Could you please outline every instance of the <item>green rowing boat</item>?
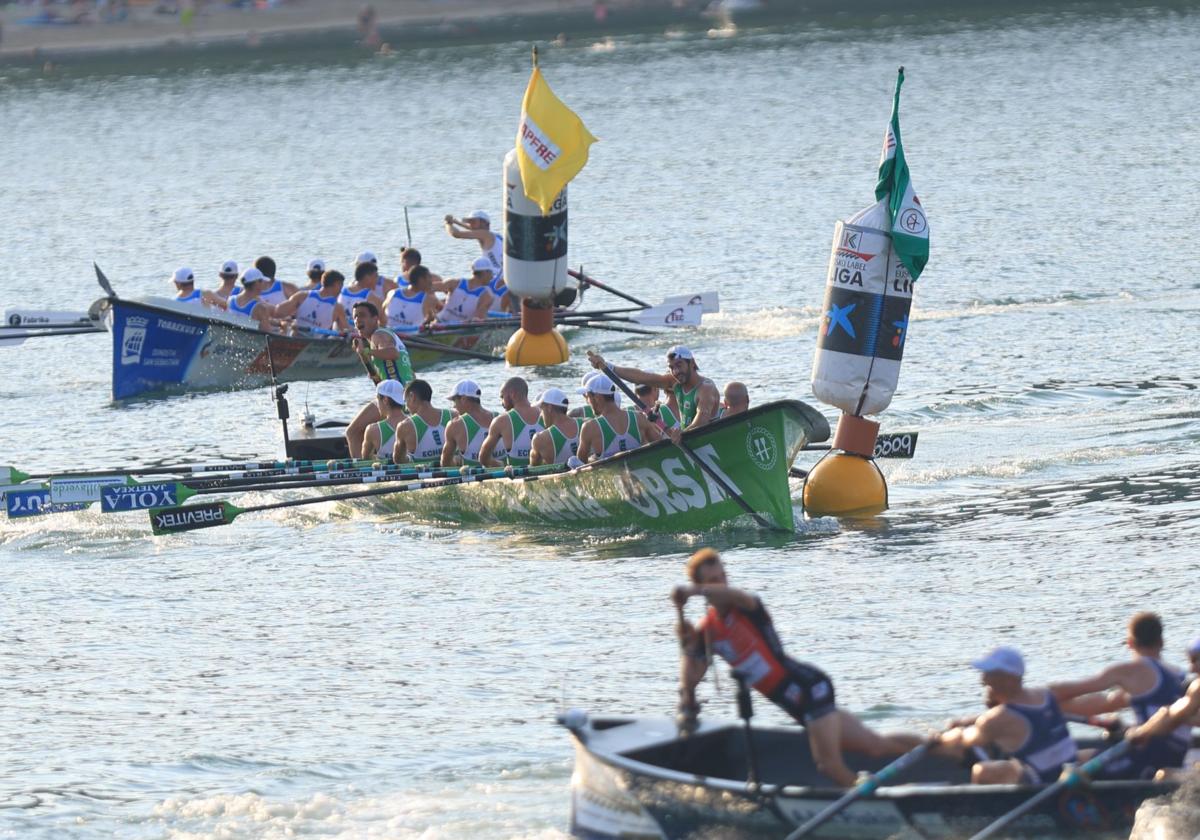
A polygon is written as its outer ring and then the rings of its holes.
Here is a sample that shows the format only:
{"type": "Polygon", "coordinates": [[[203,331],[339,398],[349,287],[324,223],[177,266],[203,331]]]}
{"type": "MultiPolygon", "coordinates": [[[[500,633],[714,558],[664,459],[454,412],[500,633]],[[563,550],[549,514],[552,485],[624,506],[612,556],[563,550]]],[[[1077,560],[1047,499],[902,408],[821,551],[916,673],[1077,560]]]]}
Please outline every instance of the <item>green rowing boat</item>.
{"type": "MultiPolygon", "coordinates": [[[[748,515],[684,450],[667,439],[566,472],[519,479],[503,479],[375,498],[368,502],[373,509],[415,516],[437,522],[603,528],[667,532],[686,532],[706,529],[748,515]]],[[[788,471],[803,445],[827,440],[831,431],[825,418],[816,409],[793,399],[762,404],[744,413],[718,420],[683,436],[690,449],[774,527],[793,530],[794,522],[788,471]]]]}

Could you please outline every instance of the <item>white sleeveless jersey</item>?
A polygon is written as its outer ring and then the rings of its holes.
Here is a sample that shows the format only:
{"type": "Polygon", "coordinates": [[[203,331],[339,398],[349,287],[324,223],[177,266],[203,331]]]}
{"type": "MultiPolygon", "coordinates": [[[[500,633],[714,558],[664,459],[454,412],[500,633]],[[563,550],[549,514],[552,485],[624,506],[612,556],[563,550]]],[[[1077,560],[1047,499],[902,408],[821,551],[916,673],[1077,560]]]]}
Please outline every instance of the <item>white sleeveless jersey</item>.
{"type": "Polygon", "coordinates": [[[627,420],[627,427],[625,433],[618,433],[605,417],[599,415],[595,420],[601,430],[604,447],[601,453],[601,458],[606,458],[619,453],[632,450],[641,446],[641,439],[637,424],[637,418],[634,408],[624,409],[627,420]]]}
{"type": "Polygon", "coordinates": [[[202,293],[199,289],[195,289],[189,294],[182,297],[177,297],[174,299],[176,303],[182,304],[186,304],[190,306],[203,306],[202,293]]]}
{"type": "Polygon", "coordinates": [[[436,425],[429,425],[417,414],[411,415],[410,419],[417,434],[417,442],[415,451],[411,453],[411,460],[415,462],[439,462],[445,441],[445,428],[453,416],[451,409],[440,409],[440,422],[436,425]]]}
{"type": "Polygon", "coordinates": [[[333,327],[334,308],[339,300],[334,297],[323,298],[317,289],[309,292],[297,310],[295,318],[299,325],[311,328],[329,329],[333,327]]]}
{"type": "Polygon", "coordinates": [[[392,296],[386,308],[387,319],[390,326],[410,326],[419,327],[424,323],[424,304],[426,293],[422,292],[415,297],[407,297],[398,290],[392,296]]]}
{"type": "Polygon", "coordinates": [[[489,288],[486,284],[474,290],[470,289],[466,279],[461,279],[450,295],[438,316],[438,320],[444,323],[455,323],[472,319],[475,314],[481,295],[489,288]]]}
{"type": "Polygon", "coordinates": [[[484,254],[492,264],[493,268],[493,283],[503,280],[504,239],[502,235],[498,234],[494,234],[494,239],[493,246],[489,249],[485,250],[484,254]]]}
{"type": "Polygon", "coordinates": [[[342,304],[348,319],[352,319],[352,311],[353,307],[356,303],[368,301],[369,297],[373,294],[373,289],[365,289],[355,292],[344,288],[339,295],[338,302],[342,304]]]}
{"type": "Polygon", "coordinates": [[[259,295],[259,300],[272,306],[276,306],[286,300],[288,296],[283,288],[281,281],[275,280],[270,287],[259,295]]]}

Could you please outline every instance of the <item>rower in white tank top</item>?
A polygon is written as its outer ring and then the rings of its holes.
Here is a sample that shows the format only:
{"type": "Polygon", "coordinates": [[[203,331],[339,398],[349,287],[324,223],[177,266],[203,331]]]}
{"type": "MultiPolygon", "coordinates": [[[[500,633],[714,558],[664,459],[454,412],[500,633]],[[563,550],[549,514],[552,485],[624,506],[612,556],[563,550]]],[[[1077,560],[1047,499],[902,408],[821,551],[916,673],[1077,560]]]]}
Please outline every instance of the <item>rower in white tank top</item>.
{"type": "Polygon", "coordinates": [[[460,279],[459,283],[454,288],[438,316],[438,320],[444,323],[456,323],[470,320],[474,318],[482,295],[486,292],[490,292],[488,284],[484,284],[473,290],[466,279],[460,279]]]}
{"type": "Polygon", "coordinates": [[[319,291],[311,290],[298,309],[295,316],[297,324],[309,328],[332,329],[335,307],[339,301],[337,296],[322,297],[319,291]]]}
{"type": "Polygon", "coordinates": [[[271,286],[260,294],[259,299],[264,302],[272,306],[276,306],[286,300],[288,296],[281,281],[274,280],[271,286]]]}
{"type": "Polygon", "coordinates": [[[400,326],[420,327],[424,322],[424,304],[426,297],[426,292],[419,292],[414,296],[410,297],[403,292],[410,291],[409,287],[402,287],[393,293],[385,310],[388,324],[393,327],[400,326]]]}

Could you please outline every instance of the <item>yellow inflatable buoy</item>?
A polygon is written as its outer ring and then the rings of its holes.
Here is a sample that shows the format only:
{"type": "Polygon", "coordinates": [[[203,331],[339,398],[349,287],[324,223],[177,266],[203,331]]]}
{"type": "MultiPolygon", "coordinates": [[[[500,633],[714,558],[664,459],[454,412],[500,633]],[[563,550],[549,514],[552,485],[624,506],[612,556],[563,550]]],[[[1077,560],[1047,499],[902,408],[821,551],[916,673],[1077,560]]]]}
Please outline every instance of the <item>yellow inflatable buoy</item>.
{"type": "Polygon", "coordinates": [[[808,472],[803,489],[803,506],[810,516],[871,516],[885,510],[888,505],[888,494],[886,482],[874,459],[858,455],[834,451],[823,458],[808,472]]]}
{"type": "Polygon", "coordinates": [[[511,337],[506,345],[505,357],[508,364],[515,366],[557,365],[567,361],[570,355],[566,340],[554,327],[553,306],[532,306],[528,300],[523,300],[521,310],[521,327],[511,337]]]}

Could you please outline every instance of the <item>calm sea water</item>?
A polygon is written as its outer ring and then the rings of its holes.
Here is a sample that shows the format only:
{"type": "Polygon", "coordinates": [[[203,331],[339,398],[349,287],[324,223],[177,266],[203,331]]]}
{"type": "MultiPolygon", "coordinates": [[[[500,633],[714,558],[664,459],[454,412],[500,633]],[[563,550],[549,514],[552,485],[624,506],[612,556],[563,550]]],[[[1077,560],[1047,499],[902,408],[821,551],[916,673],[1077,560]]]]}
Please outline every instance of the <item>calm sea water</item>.
{"type": "MultiPolygon", "coordinates": [[[[1195,251],[1200,21],[1192,10],[1152,7],[1013,17],[923,20],[630,38],[546,52],[545,75],[602,140],[571,191],[572,258],[596,276],[642,296],[719,289],[724,310],[687,337],[709,376],[748,381],[753,398],[810,397],[808,378],[833,222],[869,204],[897,65],[907,66],[902,115],[906,151],[934,233],[932,259],[920,283],[901,386],[884,428],[921,432],[917,459],[889,464],[893,509],[870,524],[818,520],[789,540],[744,530],[673,536],[456,530],[310,508],[168,539],[151,537],[144,517],[81,513],[1,524],[0,837],[562,838],[567,826],[571,749],[552,719],[563,704],[604,712],[667,713],[674,702],[676,659],[667,594],[690,550],[711,543],[726,552],[734,582],[762,593],[790,650],[833,674],[842,703],[883,726],[925,727],[980,704],[969,658],[998,642],[1022,646],[1034,681],[1081,675],[1122,656],[1122,622],[1137,608],[1162,611],[1172,659],[1200,628],[1193,592],[1200,534],[1200,376],[1195,357],[1200,288],[1195,251]]],[[[510,144],[529,67],[526,46],[413,50],[390,59],[44,79],[5,70],[0,148],[8,223],[0,243],[0,304],[84,308],[97,294],[89,263],[99,261],[123,295],[162,294],[177,264],[214,276],[221,261],[271,253],[291,279],[316,255],[342,266],[367,247],[395,270],[407,204],[415,240],[436,272],[465,271],[474,251],[440,232],[442,214],[500,209],[502,156],[510,144]]],[[[116,407],[108,402],[109,351],[105,335],[0,350],[0,461],[35,470],[268,455],[279,448],[267,392],[199,395],[116,407]]],[[[561,369],[532,371],[535,386],[576,380],[587,346],[623,363],[657,367],[674,337],[576,336],[573,361],[561,369]]],[[[320,419],[345,417],[370,394],[362,381],[292,386],[294,409],[306,401],[320,419]]],[[[461,365],[429,373],[439,394],[468,373],[494,395],[506,371],[461,365]]],[[[727,680],[723,696],[708,689],[710,714],[733,713],[727,680]]]]}

